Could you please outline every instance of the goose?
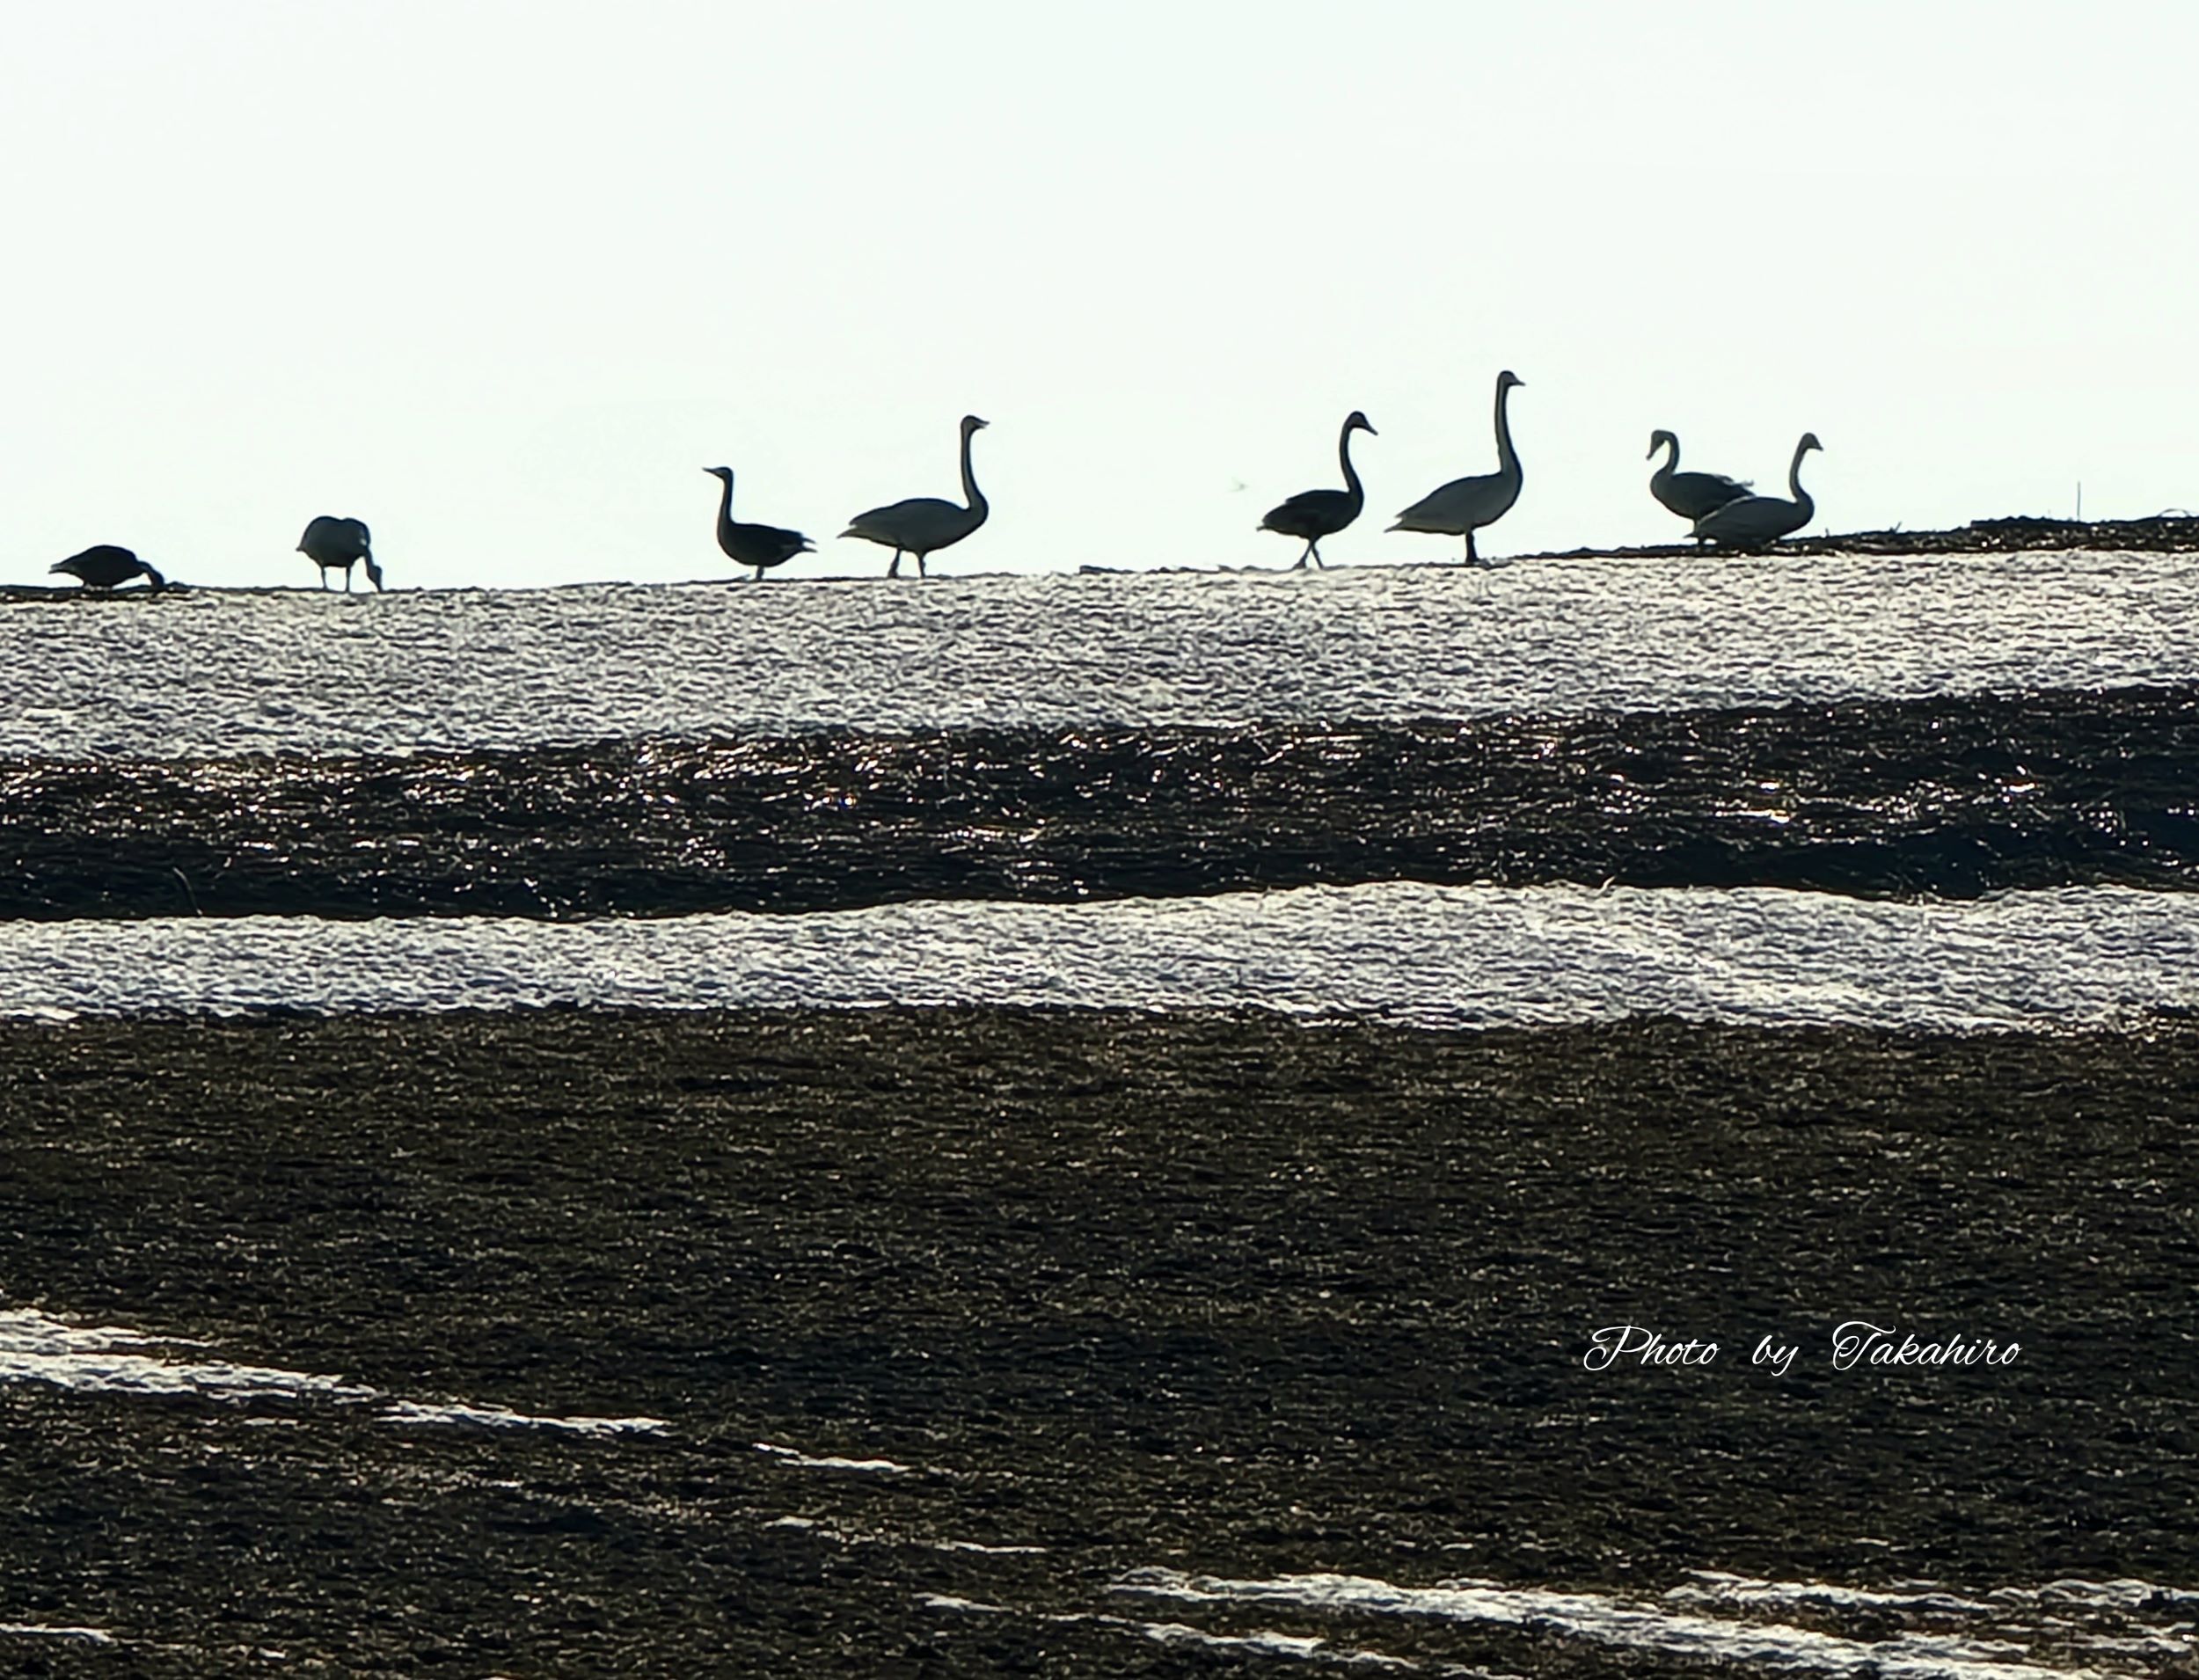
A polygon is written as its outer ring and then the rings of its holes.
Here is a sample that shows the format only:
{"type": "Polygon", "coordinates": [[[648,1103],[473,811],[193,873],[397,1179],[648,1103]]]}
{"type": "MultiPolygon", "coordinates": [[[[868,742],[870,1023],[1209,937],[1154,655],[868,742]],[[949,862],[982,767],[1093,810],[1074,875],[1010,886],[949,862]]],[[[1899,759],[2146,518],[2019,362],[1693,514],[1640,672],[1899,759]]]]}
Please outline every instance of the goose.
{"type": "Polygon", "coordinates": [[[1299,493],[1268,512],[1258,528],[1304,539],[1307,545],[1293,569],[1304,568],[1308,560],[1326,567],[1318,552],[1318,538],[1334,535],[1352,523],[1363,509],[1364,490],[1349,457],[1349,440],[1356,429],[1378,435],[1363,413],[1355,410],[1345,419],[1339,437],[1339,456],[1347,488],[1341,490],[1324,488],[1299,493]]]}
{"type": "Polygon", "coordinates": [[[333,566],[343,570],[346,593],[351,592],[353,565],[363,561],[368,578],[378,592],[384,588],[382,570],[371,556],[369,527],[356,518],[321,515],[310,520],[296,549],[303,553],[319,567],[322,588],[327,589],[326,571],[333,566]]]}
{"type": "Polygon", "coordinates": [[[903,553],[914,555],[921,575],[925,575],[925,556],[966,538],[984,523],[990,507],[975,481],[971,464],[971,438],[989,423],[973,415],[965,415],[961,423],[961,475],[968,507],[937,498],[913,498],[856,515],[840,537],[858,537],[895,549],[888,576],[895,578],[903,553]]]}
{"type": "Polygon", "coordinates": [[[140,559],[131,550],[112,544],[98,544],[51,566],[48,573],[76,576],[86,588],[103,591],[111,590],[132,578],[143,576],[156,593],[165,586],[165,579],[156,568],[140,559]]]}
{"type": "Polygon", "coordinates": [[[1647,457],[1654,457],[1668,445],[1671,453],[1650,480],[1650,492],[1656,501],[1673,513],[1693,522],[1729,502],[1749,496],[1751,485],[1713,473],[1678,471],[1680,447],[1676,434],[1669,430],[1660,429],[1653,433],[1647,457]]]}
{"type": "Polygon", "coordinates": [[[1699,539],[1736,548],[1760,548],[1807,525],[1815,515],[1814,501],[1802,488],[1798,475],[1806,452],[1823,448],[1813,433],[1807,433],[1799,440],[1791,464],[1787,482],[1793,500],[1753,494],[1728,503],[1697,520],[1693,534],[1699,539]]]}
{"type": "Polygon", "coordinates": [[[1399,514],[1392,530],[1465,537],[1465,564],[1479,565],[1474,538],[1476,530],[1497,522],[1516,502],[1523,483],[1523,473],[1509,427],[1507,405],[1509,390],[1524,383],[1509,369],[1499,374],[1495,388],[1494,423],[1499,460],[1495,474],[1463,478],[1445,484],[1399,514]]]}
{"type": "Polygon", "coordinates": [[[705,472],[720,479],[723,487],[716,529],[718,544],[727,556],[739,565],[754,567],[759,581],[765,571],[806,551],[814,551],[814,544],[800,532],[761,524],[735,522],[731,514],[734,475],[730,468],[720,466],[704,469],[705,472]]]}

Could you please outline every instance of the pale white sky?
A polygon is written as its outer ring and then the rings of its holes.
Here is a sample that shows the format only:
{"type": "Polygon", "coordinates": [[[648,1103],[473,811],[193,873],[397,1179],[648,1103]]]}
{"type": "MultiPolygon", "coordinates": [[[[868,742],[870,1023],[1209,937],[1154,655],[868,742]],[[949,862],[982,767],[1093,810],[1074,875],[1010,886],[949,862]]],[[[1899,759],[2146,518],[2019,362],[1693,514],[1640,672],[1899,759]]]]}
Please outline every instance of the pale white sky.
{"type": "Polygon", "coordinates": [[[737,515],[807,530],[822,549],[778,576],[882,572],[885,551],[832,537],[857,510],[910,494],[953,494],[956,420],[983,414],[976,463],[994,516],[934,572],[1289,563],[1297,545],[1253,528],[1275,500],[1336,479],[1334,432],[1357,406],[1381,433],[1357,442],[1368,514],[1323,550],[1338,563],[1450,559],[1450,539],[1383,534],[1391,515],[1450,477],[1492,470],[1491,385],[1509,366],[1526,491],[1483,551],[1673,538],[1683,528],[1647,498],[1648,432],[1676,427],[1689,464],[1777,484],[1801,430],[1824,440],[1804,475],[1834,530],[2069,510],[2078,479],[2094,517],[2199,506],[2199,121],[2188,88],[2199,13],[2190,4],[1465,4],[1460,0],[1074,5],[961,0],[898,4],[441,0],[1,0],[0,579],[26,581],[90,543],[119,542],[191,582],[313,585],[296,534],[318,512],[365,517],[394,587],[726,575],[711,536],[719,463],[739,473],[737,515]]]}

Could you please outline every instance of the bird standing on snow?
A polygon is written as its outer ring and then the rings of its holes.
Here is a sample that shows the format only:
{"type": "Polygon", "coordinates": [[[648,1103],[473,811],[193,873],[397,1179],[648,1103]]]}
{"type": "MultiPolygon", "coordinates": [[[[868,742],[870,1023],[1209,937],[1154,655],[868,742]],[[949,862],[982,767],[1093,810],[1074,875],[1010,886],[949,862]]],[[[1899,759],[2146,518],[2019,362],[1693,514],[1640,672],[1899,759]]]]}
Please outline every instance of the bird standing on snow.
{"type": "Polygon", "coordinates": [[[730,468],[720,466],[704,470],[720,479],[723,487],[716,527],[717,540],[723,552],[738,565],[754,567],[759,581],[766,570],[815,548],[808,538],[797,531],[761,524],[735,522],[731,515],[734,474],[730,468]]]}
{"type": "Polygon", "coordinates": [[[132,551],[113,544],[98,544],[51,566],[49,573],[74,575],[87,588],[105,592],[133,578],[143,576],[156,593],[165,586],[165,579],[156,568],[139,559],[132,551]]]}
{"type": "Polygon", "coordinates": [[[1399,514],[1391,530],[1465,536],[1466,565],[1479,564],[1474,538],[1476,530],[1497,522],[1517,500],[1524,478],[1509,432],[1507,406],[1509,390],[1524,383],[1507,369],[1498,376],[1495,390],[1494,424],[1500,465],[1495,474],[1463,478],[1445,484],[1399,514]]]}
{"type": "Polygon", "coordinates": [[[353,565],[363,561],[368,577],[378,592],[384,588],[382,570],[371,556],[369,528],[362,521],[353,518],[321,515],[310,520],[297,545],[297,551],[305,554],[320,568],[321,588],[327,589],[326,571],[334,566],[341,569],[345,577],[345,592],[351,593],[353,565]]]}
{"type": "Polygon", "coordinates": [[[1309,560],[1325,567],[1318,551],[1318,539],[1342,531],[1360,515],[1364,501],[1363,487],[1349,457],[1351,435],[1358,430],[1378,435],[1363,413],[1355,410],[1346,418],[1339,436],[1339,456],[1347,488],[1341,490],[1324,488],[1299,493],[1268,512],[1258,528],[1304,540],[1306,546],[1292,569],[1303,568],[1309,560]]]}
{"type": "Polygon", "coordinates": [[[912,498],[857,515],[841,537],[860,537],[895,549],[888,576],[895,577],[903,553],[915,556],[921,575],[926,575],[925,556],[962,540],[981,527],[989,515],[989,505],[975,484],[971,466],[971,440],[975,432],[988,426],[986,420],[966,414],[961,423],[961,475],[968,507],[935,498],[912,498]]]}
{"type": "Polygon", "coordinates": [[[1791,463],[1788,481],[1792,500],[1751,494],[1728,502],[1698,519],[1693,533],[1698,538],[1735,548],[1760,548],[1805,527],[1815,515],[1815,503],[1800,485],[1799,471],[1805,453],[1823,448],[1814,434],[1805,434],[1799,441],[1791,463]]]}
{"type": "Polygon", "coordinates": [[[1677,435],[1661,428],[1653,434],[1647,457],[1655,457],[1661,449],[1669,446],[1670,455],[1649,480],[1652,497],[1669,511],[1693,522],[1728,503],[1748,497],[1751,485],[1721,475],[1696,471],[1678,471],[1680,448],[1677,435]]]}

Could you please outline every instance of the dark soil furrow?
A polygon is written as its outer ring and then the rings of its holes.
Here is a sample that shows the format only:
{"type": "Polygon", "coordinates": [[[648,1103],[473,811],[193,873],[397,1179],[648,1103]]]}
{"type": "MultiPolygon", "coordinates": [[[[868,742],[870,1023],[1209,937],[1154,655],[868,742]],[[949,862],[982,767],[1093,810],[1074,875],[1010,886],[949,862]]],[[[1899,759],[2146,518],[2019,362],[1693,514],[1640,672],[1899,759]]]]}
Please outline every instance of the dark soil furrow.
{"type": "Polygon", "coordinates": [[[1026,730],[611,742],[588,747],[384,758],[257,757],[202,761],[0,762],[0,918],[493,914],[556,918],[827,909],[916,899],[1076,900],[1387,880],[1787,887],[1862,895],[1968,896],[2004,890],[2105,882],[2182,891],[2199,884],[2199,688],[2166,688],[1582,718],[1142,731],[1026,730]]]}

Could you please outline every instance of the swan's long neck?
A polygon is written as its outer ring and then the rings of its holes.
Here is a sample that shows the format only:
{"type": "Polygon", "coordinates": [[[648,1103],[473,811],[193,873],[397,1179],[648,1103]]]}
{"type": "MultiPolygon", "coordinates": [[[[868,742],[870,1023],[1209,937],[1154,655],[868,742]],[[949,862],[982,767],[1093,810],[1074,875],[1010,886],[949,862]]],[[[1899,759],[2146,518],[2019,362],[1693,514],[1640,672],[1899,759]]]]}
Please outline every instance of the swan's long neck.
{"type": "Polygon", "coordinates": [[[1510,385],[1500,384],[1495,397],[1494,422],[1499,458],[1499,475],[1517,481],[1522,476],[1521,468],[1509,427],[1508,405],[1510,385]]]}
{"type": "Polygon", "coordinates": [[[1801,485],[1800,479],[1800,469],[1808,449],[1806,445],[1798,445],[1791,464],[1788,481],[1791,499],[1803,510],[1804,523],[1814,513],[1814,502],[1801,485]]]}
{"type": "Polygon", "coordinates": [[[732,530],[731,502],[733,493],[733,478],[728,473],[721,480],[721,500],[718,515],[718,529],[721,545],[730,540],[732,530]]]}
{"type": "Polygon", "coordinates": [[[974,478],[971,454],[974,428],[965,428],[962,434],[961,447],[961,478],[967,502],[971,512],[982,515],[989,510],[989,506],[974,478]]]}
{"type": "Polygon", "coordinates": [[[1363,501],[1363,487],[1351,460],[1349,450],[1351,438],[1355,428],[1348,422],[1341,432],[1339,443],[1340,461],[1346,485],[1347,494],[1356,503],[1363,501]]]}

